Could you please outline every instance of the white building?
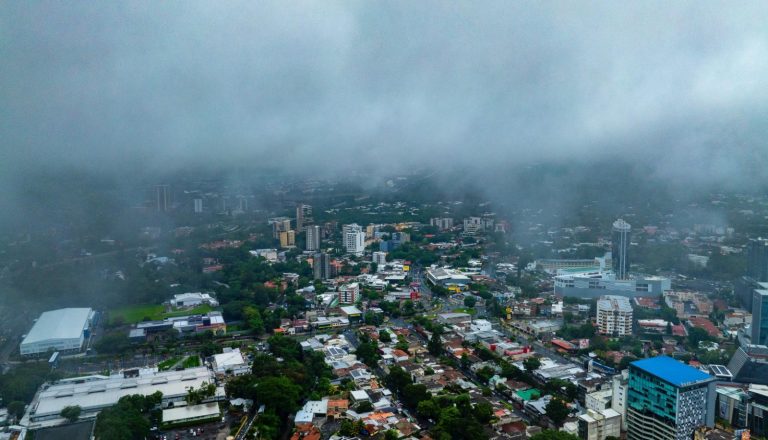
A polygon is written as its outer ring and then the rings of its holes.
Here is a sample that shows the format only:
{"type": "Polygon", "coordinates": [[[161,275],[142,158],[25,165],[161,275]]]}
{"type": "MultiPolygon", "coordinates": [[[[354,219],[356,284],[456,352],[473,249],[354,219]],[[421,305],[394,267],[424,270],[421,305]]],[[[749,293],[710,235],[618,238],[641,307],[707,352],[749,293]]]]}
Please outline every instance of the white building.
{"type": "Polygon", "coordinates": [[[218,308],[219,302],[208,293],[194,292],[187,292],[189,293],[175,294],[173,299],[170,300],[170,304],[174,307],[194,307],[205,304],[218,308]]]}
{"type": "Polygon", "coordinates": [[[430,226],[434,226],[441,230],[445,230],[453,228],[453,218],[430,218],[430,226]]]}
{"type": "Polygon", "coordinates": [[[611,408],[613,393],[613,389],[605,389],[596,391],[586,394],[585,399],[585,404],[586,408],[595,411],[601,411],[606,409],[611,408]]]}
{"type": "Polygon", "coordinates": [[[232,349],[230,348],[224,348],[224,352],[219,354],[215,354],[211,363],[211,365],[215,373],[219,375],[232,375],[237,376],[250,373],[250,368],[248,364],[245,360],[239,348],[232,349]]]}
{"type": "Polygon", "coordinates": [[[359,283],[351,283],[349,284],[343,285],[339,288],[338,297],[340,304],[353,304],[357,302],[359,298],[359,283]]]}
{"type": "Polygon", "coordinates": [[[597,324],[599,333],[608,335],[619,336],[632,335],[633,311],[629,299],[623,296],[605,295],[600,298],[597,302],[597,324]]]}
{"type": "Polygon", "coordinates": [[[587,410],[587,412],[579,416],[579,436],[585,440],[605,440],[608,436],[613,437],[620,438],[621,430],[621,417],[619,413],[614,410],[609,408],[601,411],[587,410]]]}
{"type": "Polygon", "coordinates": [[[619,374],[615,375],[612,379],[612,401],[611,408],[616,411],[621,415],[621,426],[622,430],[626,430],[627,399],[628,383],[628,370],[624,370],[619,374]]]}
{"type": "Polygon", "coordinates": [[[342,234],[344,246],[347,253],[357,256],[363,255],[365,248],[365,233],[362,229],[362,227],[356,224],[351,224],[349,225],[344,225],[343,228],[342,234]]]}
{"type": "Polygon", "coordinates": [[[24,338],[20,345],[20,355],[32,355],[45,353],[51,350],[56,351],[80,351],[89,334],[89,329],[95,312],[89,308],[66,308],[44,312],[35,323],[30,331],[24,338]]]}
{"type": "MultiPolygon", "coordinates": [[[[213,373],[206,366],[178,371],[158,372],[154,370],[139,371],[138,375],[120,374],[107,376],[97,375],[67,379],[62,380],[41,390],[30,406],[23,420],[30,427],[39,426],[47,421],[59,421],[61,410],[68,406],[80,406],[82,410],[81,418],[85,419],[95,417],[102,409],[114,406],[121,397],[135,394],[150,395],[158,391],[162,392],[164,407],[170,402],[184,402],[189,387],[199,388],[204,383],[214,383],[213,373]]],[[[212,400],[221,400],[224,396],[224,388],[218,388],[212,400]]]]}
{"type": "Polygon", "coordinates": [[[372,257],[372,262],[377,264],[377,265],[379,269],[383,269],[387,262],[386,260],[387,252],[378,251],[374,251],[372,257]]]}
{"type": "Polygon", "coordinates": [[[277,249],[255,249],[248,252],[255,257],[261,257],[265,258],[268,262],[278,262],[278,254],[277,249]]]}
{"type": "Polygon", "coordinates": [[[315,226],[306,226],[306,251],[319,251],[320,247],[321,231],[319,226],[313,225],[315,226]]]}

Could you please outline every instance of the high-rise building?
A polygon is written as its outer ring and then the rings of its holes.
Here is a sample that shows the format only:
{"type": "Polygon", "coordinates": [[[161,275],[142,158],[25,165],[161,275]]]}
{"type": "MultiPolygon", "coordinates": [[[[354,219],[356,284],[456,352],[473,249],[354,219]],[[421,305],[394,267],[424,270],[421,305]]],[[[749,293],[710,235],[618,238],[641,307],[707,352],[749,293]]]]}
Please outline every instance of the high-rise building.
{"type": "Polygon", "coordinates": [[[430,218],[430,226],[434,226],[441,230],[445,230],[453,228],[453,218],[430,218]]]}
{"type": "Polygon", "coordinates": [[[386,260],[387,252],[375,251],[374,251],[372,255],[372,262],[375,263],[381,268],[386,265],[386,260]]]}
{"type": "Polygon", "coordinates": [[[314,279],[319,280],[323,280],[327,279],[331,277],[330,259],[327,253],[315,253],[313,257],[313,269],[314,279]]]}
{"type": "Polygon", "coordinates": [[[627,440],[689,440],[695,429],[701,426],[714,426],[715,393],[713,383],[714,377],[669,357],[661,356],[637,361],[630,364],[627,406],[627,440]]]}
{"type": "Polygon", "coordinates": [[[283,231],[279,233],[280,246],[283,248],[295,247],[295,231],[291,230],[283,231]]]}
{"type": "Polygon", "coordinates": [[[296,231],[303,232],[304,228],[314,223],[312,205],[300,204],[296,208],[296,231]]]}
{"type": "Polygon", "coordinates": [[[755,239],[750,239],[747,244],[747,271],[746,275],[752,279],[759,282],[768,282],[768,239],[760,238],[755,239]]]}
{"type": "Polygon", "coordinates": [[[597,302],[597,324],[599,333],[607,335],[618,336],[627,336],[632,334],[633,314],[633,310],[630,302],[628,298],[622,296],[610,295],[604,295],[597,302]]]}
{"type": "Polygon", "coordinates": [[[315,225],[311,225],[306,227],[306,251],[316,251],[320,249],[320,242],[321,230],[319,226],[315,225]]]}
{"type": "Polygon", "coordinates": [[[363,255],[365,248],[365,233],[359,225],[355,224],[343,225],[342,235],[344,246],[347,253],[357,256],[363,255]]]}
{"type": "Polygon", "coordinates": [[[339,304],[352,304],[356,303],[359,297],[359,283],[351,283],[344,285],[340,286],[338,294],[339,304]]]}
{"type": "Polygon", "coordinates": [[[583,414],[579,416],[578,425],[578,429],[579,437],[584,440],[604,440],[608,437],[612,437],[619,438],[621,433],[621,417],[618,412],[610,408],[597,411],[589,409],[583,414]]]}
{"type": "Polygon", "coordinates": [[[277,239],[280,237],[280,233],[286,231],[291,230],[291,222],[289,218],[285,217],[275,217],[277,218],[272,218],[268,221],[273,227],[273,237],[277,239]]]}
{"type": "Polygon", "coordinates": [[[194,207],[194,213],[198,213],[198,214],[203,212],[203,199],[199,198],[195,198],[193,201],[194,207]]]}
{"type": "Polygon", "coordinates": [[[612,247],[612,255],[613,269],[617,279],[624,280],[629,278],[629,261],[628,254],[630,242],[630,237],[631,225],[622,219],[618,219],[613,224],[612,247]]]}
{"type": "Polygon", "coordinates": [[[628,381],[628,370],[624,370],[612,378],[612,395],[611,408],[618,412],[621,416],[621,427],[622,431],[626,431],[626,411],[627,403],[628,381]]]}
{"type": "Polygon", "coordinates": [[[156,204],[156,208],[157,212],[167,212],[170,206],[170,189],[168,185],[157,185],[155,188],[156,204]]]}
{"type": "Polygon", "coordinates": [[[751,343],[754,345],[768,345],[768,290],[764,289],[754,289],[753,292],[752,306],[751,343]]]}

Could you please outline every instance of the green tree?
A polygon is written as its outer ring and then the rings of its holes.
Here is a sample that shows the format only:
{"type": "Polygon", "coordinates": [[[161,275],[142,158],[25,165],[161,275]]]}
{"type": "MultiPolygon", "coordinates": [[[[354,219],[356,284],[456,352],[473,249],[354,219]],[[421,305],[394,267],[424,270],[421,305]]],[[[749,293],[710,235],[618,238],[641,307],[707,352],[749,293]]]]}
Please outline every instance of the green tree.
{"type": "Polygon", "coordinates": [[[532,436],[529,440],[581,440],[578,436],[561,431],[551,430],[543,430],[543,431],[532,436]]]}
{"type": "Polygon", "coordinates": [[[77,421],[81,415],[82,409],[80,406],[76,405],[74,406],[67,406],[62,409],[60,413],[60,416],[65,419],[71,423],[77,421]]]}
{"type": "Polygon", "coordinates": [[[356,412],[360,413],[364,413],[368,412],[373,411],[373,406],[371,402],[369,401],[361,401],[356,407],[356,412]]]}
{"type": "Polygon", "coordinates": [[[548,404],[547,404],[545,408],[546,414],[554,424],[558,427],[560,427],[567,417],[569,413],[569,409],[568,408],[563,401],[556,397],[552,397],[548,404]]]}
{"type": "Polygon", "coordinates": [[[388,343],[392,341],[389,331],[383,329],[379,331],[379,340],[384,343],[388,343]]]}
{"type": "Polygon", "coordinates": [[[477,299],[473,296],[466,296],[463,301],[464,305],[467,307],[471,308],[475,306],[477,302],[477,299]]]}
{"type": "Polygon", "coordinates": [[[7,409],[10,416],[16,419],[21,419],[24,414],[26,406],[24,402],[20,401],[12,401],[7,405],[7,409]]]}
{"type": "Polygon", "coordinates": [[[258,404],[263,404],[268,408],[272,409],[282,419],[287,418],[289,414],[298,409],[302,393],[301,387],[288,378],[284,376],[277,377],[273,376],[269,376],[260,380],[256,386],[256,396],[258,404]]]}
{"type": "Polygon", "coordinates": [[[433,331],[429,341],[428,342],[427,346],[429,353],[435,356],[439,356],[443,351],[442,341],[441,340],[440,333],[436,331],[433,331]]]}
{"type": "Polygon", "coordinates": [[[536,370],[541,366],[541,362],[537,357],[533,356],[531,356],[523,361],[523,365],[527,372],[531,373],[536,370]]]}

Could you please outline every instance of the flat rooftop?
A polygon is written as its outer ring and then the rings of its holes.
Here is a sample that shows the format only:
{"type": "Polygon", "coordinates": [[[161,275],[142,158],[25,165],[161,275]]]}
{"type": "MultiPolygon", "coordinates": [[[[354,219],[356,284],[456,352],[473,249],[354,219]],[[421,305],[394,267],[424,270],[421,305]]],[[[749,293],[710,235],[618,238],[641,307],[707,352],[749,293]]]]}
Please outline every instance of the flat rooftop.
{"type": "Polygon", "coordinates": [[[630,365],[653,375],[675,386],[679,387],[696,383],[708,381],[714,378],[710,375],[667,356],[660,356],[632,362],[630,365]]]}

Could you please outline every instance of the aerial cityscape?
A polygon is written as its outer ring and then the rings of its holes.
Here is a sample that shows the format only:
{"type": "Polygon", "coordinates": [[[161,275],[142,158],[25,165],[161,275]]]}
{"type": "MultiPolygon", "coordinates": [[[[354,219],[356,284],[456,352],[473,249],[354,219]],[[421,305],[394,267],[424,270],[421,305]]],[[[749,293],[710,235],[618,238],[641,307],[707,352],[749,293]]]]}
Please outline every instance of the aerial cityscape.
{"type": "Polygon", "coordinates": [[[742,440],[768,438],[768,3],[424,2],[8,2],[0,6],[0,440],[481,440],[742,440]]]}

